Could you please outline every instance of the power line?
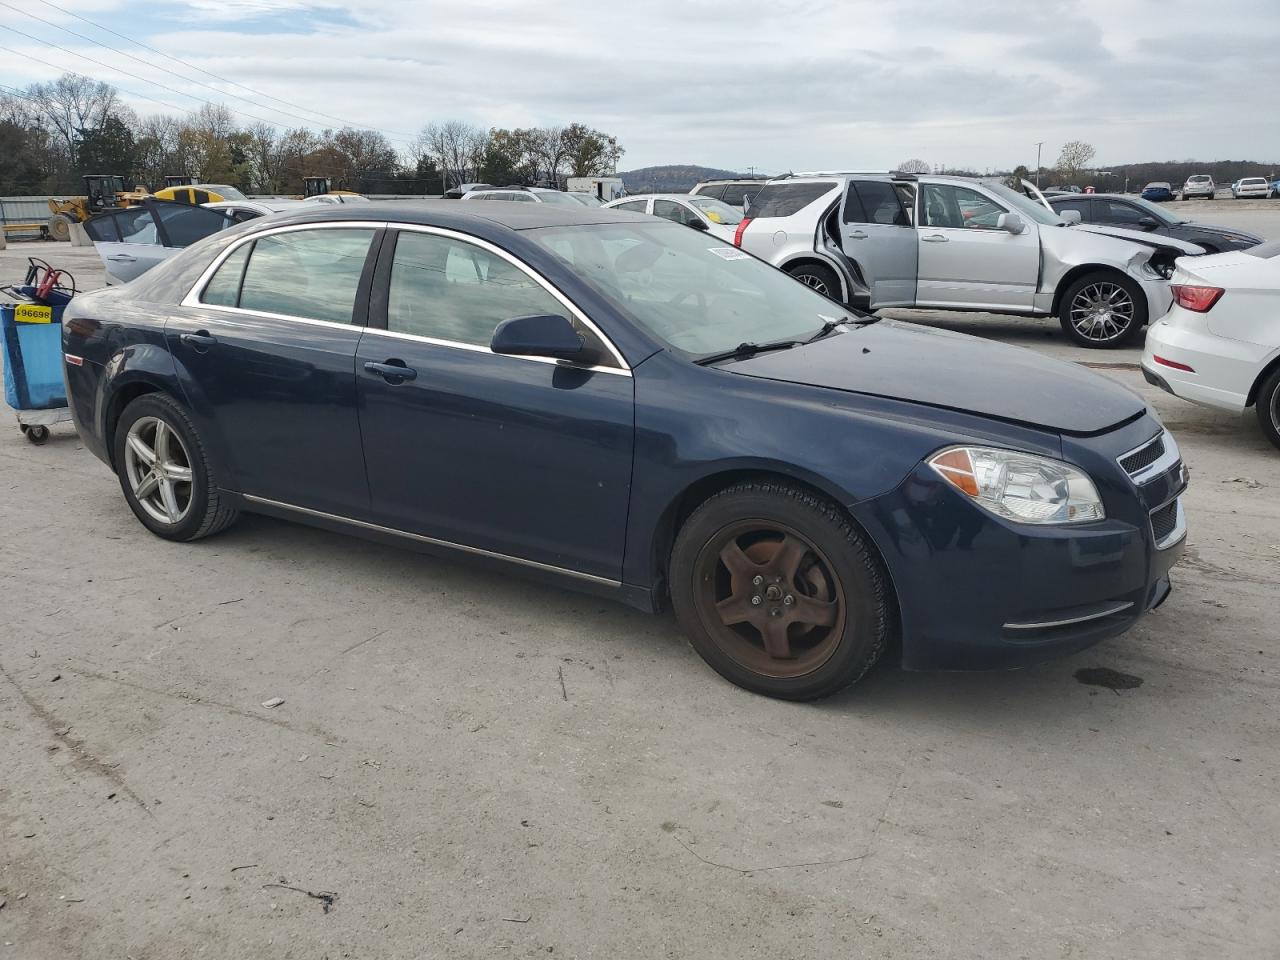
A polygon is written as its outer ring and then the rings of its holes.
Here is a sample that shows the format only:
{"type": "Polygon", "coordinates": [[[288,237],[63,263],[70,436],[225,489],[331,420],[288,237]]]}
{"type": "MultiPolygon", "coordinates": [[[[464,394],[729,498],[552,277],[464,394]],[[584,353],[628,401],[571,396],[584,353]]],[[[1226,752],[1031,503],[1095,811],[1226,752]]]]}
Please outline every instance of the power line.
{"type": "MultiPolygon", "coordinates": [[[[117,88],[120,92],[159,104],[173,110],[180,112],[187,112],[188,108],[181,107],[152,97],[122,88],[117,88]]],[[[61,66],[6,46],[0,45],[0,49],[36,62],[56,70],[65,70],[61,66]]],[[[29,96],[25,98],[37,103],[41,102],[29,96]]],[[[96,80],[92,76],[89,80],[96,80]]]]}
{"type": "MultiPolygon", "coordinates": [[[[293,102],[260,92],[243,84],[212,72],[143,43],[135,38],[125,35],[47,0],[39,0],[45,5],[87,23],[96,28],[132,43],[146,50],[188,67],[217,80],[237,86],[257,96],[291,106],[309,113],[335,120],[347,126],[363,128],[358,124],[318,111],[311,110],[293,102]]],[[[408,137],[415,136],[401,131],[382,131],[408,137]]]]}
{"type": "MultiPolygon", "coordinates": [[[[213,91],[221,96],[230,96],[256,107],[276,112],[307,124],[317,124],[316,120],[305,117],[265,104],[258,103],[236,93],[222,90],[209,84],[162,66],[38,16],[7,2],[0,0],[0,5],[85,41],[99,46],[152,68],[213,91]]],[[[328,119],[336,120],[342,124],[360,129],[376,129],[360,124],[352,123],[339,118],[281,100],[279,102],[293,106],[305,113],[328,119]]],[[[133,41],[143,48],[173,60],[202,73],[209,73],[194,65],[167,55],[144,44],[133,41]]],[[[119,36],[124,36],[53,4],[48,5],[83,20],[98,28],[119,36]]],[[[242,86],[228,79],[209,74],[225,83],[242,86]]],[[[267,99],[279,99],[263,94],[256,94],[267,99]]]]}

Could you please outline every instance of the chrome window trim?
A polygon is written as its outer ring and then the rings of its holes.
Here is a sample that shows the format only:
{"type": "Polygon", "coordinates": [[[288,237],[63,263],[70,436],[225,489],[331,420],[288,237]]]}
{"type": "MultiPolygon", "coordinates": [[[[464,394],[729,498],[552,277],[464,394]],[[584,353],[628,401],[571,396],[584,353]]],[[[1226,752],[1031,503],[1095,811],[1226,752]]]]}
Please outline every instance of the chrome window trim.
{"type": "Polygon", "coordinates": [[[348,322],[344,323],[235,307],[203,303],[200,299],[208,283],[226,259],[240,247],[263,237],[306,230],[351,228],[380,230],[387,227],[386,223],[379,221],[325,221],[315,223],[283,225],[251,232],[238,238],[221,251],[205,269],[179,304],[179,306],[218,310],[229,313],[272,318],[310,324],[320,324],[330,327],[364,329],[363,325],[348,322]]]}
{"type": "Polygon", "coordinates": [[[249,502],[354,526],[375,532],[400,537],[429,545],[452,549],[478,556],[506,561],[523,566],[612,587],[622,587],[621,581],[553,565],[410,532],[270,499],[242,493],[242,498],[249,502]]]}
{"type": "Polygon", "coordinates": [[[584,365],[554,358],[503,354],[496,354],[487,346],[380,329],[371,327],[362,327],[362,332],[367,335],[374,335],[413,342],[423,343],[520,361],[550,364],[567,368],[616,375],[628,378],[632,377],[630,370],[610,366],[584,365]]]}
{"type": "Polygon", "coordinates": [[[598,366],[585,367],[550,358],[528,357],[513,357],[522,360],[541,362],[631,377],[631,369],[616,346],[584,312],[557,288],[521,260],[495,244],[462,232],[428,225],[377,221],[352,220],[283,225],[251,232],[237,239],[221,251],[202,272],[179,305],[185,307],[212,309],[234,314],[239,314],[335,327],[348,327],[387,336],[482,352],[493,353],[488,347],[391,331],[350,323],[343,323],[242,308],[203,303],[200,299],[208,283],[227,258],[241,246],[263,237],[306,230],[354,228],[363,229],[390,229],[436,235],[474,245],[506,261],[527,275],[574,315],[581,324],[597,336],[617,362],[618,367],[598,366]]]}
{"type": "MultiPolygon", "coordinates": [[[[506,250],[488,241],[454,230],[422,224],[387,224],[388,228],[408,232],[428,234],[455,240],[475,246],[504,260],[524,273],[573,314],[576,319],[602,342],[618,364],[616,372],[630,375],[630,368],[618,349],[596,324],[562,292],[527,264],[506,250]]],[[[422,339],[448,346],[455,345],[453,341],[423,337],[422,339]]],[[[470,344],[464,345],[491,353],[488,348],[470,344]]],[[[551,358],[520,358],[527,359],[558,361],[551,358]]],[[[611,370],[610,367],[593,367],[589,369],[611,370]]],[[[400,333],[397,331],[377,330],[381,333],[400,333]]],[[[410,334],[399,334],[408,337],[417,337],[410,334]]]]}

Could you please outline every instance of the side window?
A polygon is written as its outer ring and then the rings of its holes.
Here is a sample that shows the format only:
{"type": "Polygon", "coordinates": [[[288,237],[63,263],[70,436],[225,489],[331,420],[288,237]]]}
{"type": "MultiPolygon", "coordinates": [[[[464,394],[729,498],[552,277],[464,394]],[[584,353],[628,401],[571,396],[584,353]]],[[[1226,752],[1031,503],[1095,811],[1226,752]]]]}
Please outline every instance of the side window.
{"type": "Polygon", "coordinates": [[[93,242],[120,242],[120,235],[118,227],[118,221],[122,214],[113,215],[97,215],[84,222],[85,232],[93,242]]]}
{"type": "Polygon", "coordinates": [[[518,202],[538,202],[532,194],[524,193],[512,193],[504,196],[503,199],[518,202]]]}
{"type": "Polygon", "coordinates": [[[868,220],[856,188],[856,184],[851,181],[848,185],[845,198],[844,209],[841,220],[845,223],[864,223],[868,220]]]}
{"type": "Polygon", "coordinates": [[[670,200],[654,200],[653,215],[684,225],[688,225],[699,218],[681,204],[670,200]]]}
{"type": "Polygon", "coordinates": [[[120,240],[126,243],[159,244],[159,236],[155,221],[150,211],[142,206],[130,208],[123,213],[115,215],[115,224],[120,234],[120,240]]]}
{"type": "MultiPolygon", "coordinates": [[[[1138,224],[1145,216],[1142,212],[1125,203],[1113,201],[1101,201],[1104,213],[1103,218],[1105,222],[1124,224],[1138,224]]],[[[1096,206],[1100,201],[1094,201],[1096,206]]]]}
{"type": "Polygon", "coordinates": [[[374,231],[368,228],[336,228],[289,232],[261,237],[256,241],[245,272],[238,306],[246,309],[344,324],[351,324],[357,291],[374,231]]]}
{"type": "Polygon", "coordinates": [[[180,248],[185,247],[228,226],[231,221],[225,211],[219,211],[197,206],[156,202],[155,211],[161,222],[168,246],[180,248]]]}
{"type": "Polygon", "coordinates": [[[910,226],[910,221],[905,211],[899,194],[892,183],[868,180],[851,182],[849,186],[849,197],[846,204],[845,222],[857,222],[886,225],[910,226]],[[858,202],[854,204],[850,202],[855,194],[858,202]],[[850,219],[850,215],[858,215],[858,219],[850,219]]]}
{"type": "Polygon", "coordinates": [[[933,227],[985,229],[995,229],[999,216],[1007,211],[983,195],[971,189],[947,184],[923,184],[923,225],[933,227]]]}
{"type": "Polygon", "coordinates": [[[263,216],[255,210],[244,209],[237,209],[232,211],[231,216],[234,223],[240,223],[263,216]]]}
{"type": "Polygon", "coordinates": [[[543,314],[567,316],[603,357],[609,356],[592,331],[582,327],[570,311],[523,270],[503,258],[465,241],[429,234],[404,231],[398,235],[390,277],[387,330],[487,348],[499,322],[516,317],[543,314]]]}
{"type": "Polygon", "coordinates": [[[248,242],[241,245],[226,258],[205,287],[200,297],[202,303],[216,306],[233,307],[238,306],[242,277],[253,243],[248,242]]]}
{"type": "Polygon", "coordinates": [[[645,213],[648,201],[644,199],[631,201],[626,203],[618,204],[615,209],[623,210],[635,213],[645,213]]]}

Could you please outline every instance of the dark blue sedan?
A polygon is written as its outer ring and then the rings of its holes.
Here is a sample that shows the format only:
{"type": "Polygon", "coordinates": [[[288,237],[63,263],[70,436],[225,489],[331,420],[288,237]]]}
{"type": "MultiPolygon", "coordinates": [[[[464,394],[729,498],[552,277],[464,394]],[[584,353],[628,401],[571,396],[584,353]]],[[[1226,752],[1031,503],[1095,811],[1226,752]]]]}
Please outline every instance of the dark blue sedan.
{"type": "Polygon", "coordinates": [[[1158,182],[1148,184],[1143,190],[1140,195],[1142,199],[1152,202],[1164,202],[1176,200],[1176,196],[1170,184],[1158,182]]]}
{"type": "Polygon", "coordinates": [[[1183,466],[1173,440],[1138,396],[1077,366],[961,335],[849,313],[781,272],[710,236],[641,215],[543,205],[419,203],[317,209],[256,220],[204,240],[125,286],[76,297],[64,321],[66,374],[73,413],[84,443],[116,472],[129,507],[155,535],[184,542],[219,532],[248,510],[433,551],[448,550],[656,610],[669,603],[696,650],[723,676],[753,691],[795,700],[825,696],[860,678],[896,638],[907,668],[972,668],[1031,663],[1121,633],[1164,599],[1185,535],[1183,466]]]}

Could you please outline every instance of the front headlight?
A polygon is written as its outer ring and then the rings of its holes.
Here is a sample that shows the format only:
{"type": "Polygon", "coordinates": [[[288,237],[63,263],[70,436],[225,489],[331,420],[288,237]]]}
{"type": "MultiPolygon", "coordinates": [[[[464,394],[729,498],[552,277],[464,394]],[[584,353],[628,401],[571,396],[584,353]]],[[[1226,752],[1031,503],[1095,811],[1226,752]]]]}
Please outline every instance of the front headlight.
{"type": "Polygon", "coordinates": [[[1069,464],[1048,458],[1009,450],[968,446],[946,448],[926,461],[945,480],[980,506],[996,515],[1016,522],[1032,524],[1061,524],[1087,522],[1105,519],[1105,512],[1096,488],[1089,477],[1069,464]]]}

